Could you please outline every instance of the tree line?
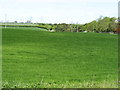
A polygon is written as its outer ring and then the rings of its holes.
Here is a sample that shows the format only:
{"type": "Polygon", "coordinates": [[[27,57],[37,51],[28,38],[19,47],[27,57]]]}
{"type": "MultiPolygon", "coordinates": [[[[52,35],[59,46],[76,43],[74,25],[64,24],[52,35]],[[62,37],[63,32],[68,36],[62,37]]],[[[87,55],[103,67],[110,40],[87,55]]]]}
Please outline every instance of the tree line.
{"type": "Polygon", "coordinates": [[[98,19],[88,23],[84,24],[68,24],[64,23],[56,24],[51,24],[39,23],[38,26],[40,28],[44,28],[48,30],[55,30],[57,32],[85,32],[83,31],[90,32],[116,32],[115,29],[116,28],[118,23],[117,22],[117,18],[113,17],[109,18],[111,17],[99,17],[98,19]]]}

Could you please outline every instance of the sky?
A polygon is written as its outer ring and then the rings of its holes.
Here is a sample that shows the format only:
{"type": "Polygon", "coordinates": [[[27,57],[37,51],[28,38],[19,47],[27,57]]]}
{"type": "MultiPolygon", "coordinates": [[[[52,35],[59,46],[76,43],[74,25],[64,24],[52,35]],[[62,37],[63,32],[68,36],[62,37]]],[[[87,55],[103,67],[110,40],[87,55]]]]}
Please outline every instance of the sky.
{"type": "Polygon", "coordinates": [[[16,21],[21,22],[25,22],[28,20],[30,20],[35,23],[39,22],[40,23],[77,23],[82,24],[90,22],[97,19],[101,16],[114,17],[118,17],[118,1],[120,0],[0,0],[0,22],[4,22],[7,21],[12,22],[16,21]]]}

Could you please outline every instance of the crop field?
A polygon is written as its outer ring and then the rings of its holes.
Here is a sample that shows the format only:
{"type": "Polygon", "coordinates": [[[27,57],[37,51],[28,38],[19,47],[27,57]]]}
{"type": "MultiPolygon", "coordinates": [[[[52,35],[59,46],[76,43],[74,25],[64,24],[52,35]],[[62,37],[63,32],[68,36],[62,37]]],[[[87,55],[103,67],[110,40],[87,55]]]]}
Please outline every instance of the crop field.
{"type": "Polygon", "coordinates": [[[44,29],[37,28],[33,27],[29,28],[23,27],[25,28],[19,27],[21,28],[13,27],[6,27],[8,28],[3,28],[2,32],[3,38],[3,51],[2,72],[3,87],[8,88],[117,88],[118,76],[118,36],[114,34],[100,33],[94,33],[90,32],[86,33],[76,32],[49,32],[44,29]]]}

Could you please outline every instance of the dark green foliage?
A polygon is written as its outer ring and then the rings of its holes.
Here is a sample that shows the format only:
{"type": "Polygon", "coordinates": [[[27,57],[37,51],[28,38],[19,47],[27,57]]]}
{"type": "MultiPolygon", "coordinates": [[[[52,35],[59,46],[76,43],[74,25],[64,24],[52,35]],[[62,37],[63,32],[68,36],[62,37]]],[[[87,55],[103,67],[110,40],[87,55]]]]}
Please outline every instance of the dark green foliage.
{"type": "Polygon", "coordinates": [[[70,28],[68,24],[63,23],[61,24],[57,24],[55,28],[53,28],[57,31],[55,32],[60,32],[63,31],[61,32],[70,31],[68,29],[70,28]]]}
{"type": "Polygon", "coordinates": [[[84,31],[91,32],[114,32],[117,25],[117,23],[115,21],[118,19],[113,17],[112,18],[106,17],[102,17],[98,18],[98,19],[93,21],[89,23],[83,24],[85,25],[75,24],[68,24],[64,23],[58,24],[43,24],[45,25],[41,24],[40,23],[39,27],[45,28],[49,30],[51,29],[51,30],[53,29],[57,32],[80,32],[84,31]]]}
{"type": "Polygon", "coordinates": [[[118,19],[116,18],[112,17],[114,18],[104,17],[100,17],[97,21],[93,21],[89,23],[83,25],[82,27],[83,31],[94,32],[92,31],[97,32],[114,32],[117,25],[117,23],[115,21],[118,19]]]}

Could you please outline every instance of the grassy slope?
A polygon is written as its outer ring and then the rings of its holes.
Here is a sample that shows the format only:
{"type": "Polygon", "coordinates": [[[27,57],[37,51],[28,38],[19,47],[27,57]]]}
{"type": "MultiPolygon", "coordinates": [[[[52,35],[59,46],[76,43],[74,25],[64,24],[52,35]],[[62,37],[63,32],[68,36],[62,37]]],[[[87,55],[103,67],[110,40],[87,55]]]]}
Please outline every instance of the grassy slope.
{"type": "Polygon", "coordinates": [[[104,34],[88,33],[83,33],[55,32],[53,33],[40,31],[33,28],[29,30],[25,28],[6,28],[8,29],[3,29],[3,86],[6,87],[15,87],[13,86],[20,87],[116,87],[118,86],[114,83],[117,81],[117,35],[104,34]]]}

